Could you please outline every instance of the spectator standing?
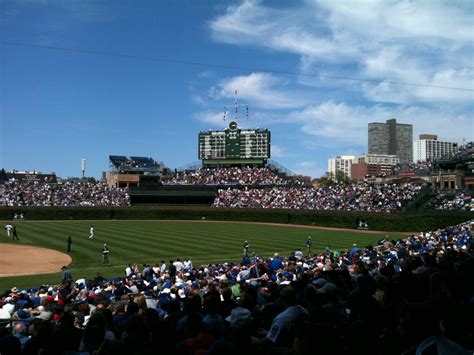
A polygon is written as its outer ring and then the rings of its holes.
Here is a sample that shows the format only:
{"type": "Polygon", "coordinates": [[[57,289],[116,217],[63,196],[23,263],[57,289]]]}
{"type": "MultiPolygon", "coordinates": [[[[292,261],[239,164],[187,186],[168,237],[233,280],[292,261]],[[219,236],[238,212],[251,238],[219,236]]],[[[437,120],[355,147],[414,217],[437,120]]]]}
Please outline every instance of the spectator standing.
{"type": "Polygon", "coordinates": [[[93,239],[94,235],[94,228],[92,224],[90,227],[90,234],[89,239],[93,239]]]}
{"type": "Polygon", "coordinates": [[[179,258],[173,263],[176,268],[176,272],[178,273],[182,272],[184,268],[184,264],[181,262],[179,258]]]}
{"type": "Polygon", "coordinates": [[[248,255],[249,245],[248,241],[244,241],[243,249],[243,253],[244,257],[247,257],[248,255]]]}
{"type": "Polygon", "coordinates": [[[298,250],[295,253],[295,257],[298,261],[302,259],[303,258],[303,254],[301,250],[300,249],[296,249],[298,250]]]}
{"type": "Polygon", "coordinates": [[[177,270],[176,266],[174,264],[174,260],[170,259],[169,264],[169,271],[170,277],[173,283],[175,282],[177,270]]]}
{"type": "Polygon", "coordinates": [[[12,231],[12,240],[19,240],[18,234],[17,233],[16,226],[13,226],[12,231]]]}
{"type": "Polygon", "coordinates": [[[108,265],[109,263],[109,254],[110,250],[105,242],[102,249],[102,259],[103,265],[108,265]]]}
{"type": "Polygon", "coordinates": [[[186,257],[183,264],[184,264],[184,271],[187,273],[191,272],[193,268],[193,265],[191,260],[188,260],[190,259],[186,257]]]}
{"type": "Polygon", "coordinates": [[[312,245],[312,241],[311,237],[308,237],[306,241],[306,247],[307,255],[310,255],[312,245]]]}
{"type": "Polygon", "coordinates": [[[70,272],[67,267],[68,266],[64,266],[61,268],[62,272],[62,283],[68,282],[72,282],[73,280],[72,276],[70,272]]]}
{"type": "Polygon", "coordinates": [[[68,236],[67,245],[67,252],[69,253],[71,252],[72,238],[71,236],[68,236]]]}
{"type": "Polygon", "coordinates": [[[166,271],[166,264],[165,260],[161,260],[160,271],[161,275],[162,274],[166,271]]]}
{"type": "Polygon", "coordinates": [[[269,266],[271,270],[275,271],[280,269],[283,268],[283,262],[278,253],[274,253],[274,258],[270,260],[269,266]]]}

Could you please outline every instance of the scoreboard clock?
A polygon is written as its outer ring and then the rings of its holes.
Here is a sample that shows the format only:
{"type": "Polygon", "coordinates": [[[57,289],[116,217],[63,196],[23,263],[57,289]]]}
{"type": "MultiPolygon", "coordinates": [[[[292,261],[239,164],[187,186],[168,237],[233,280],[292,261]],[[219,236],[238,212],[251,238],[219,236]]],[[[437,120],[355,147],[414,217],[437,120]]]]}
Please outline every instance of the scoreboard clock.
{"type": "Polygon", "coordinates": [[[270,132],[266,129],[240,129],[236,121],[232,121],[224,131],[204,131],[199,133],[199,151],[198,156],[204,165],[217,164],[264,164],[270,156],[270,132]]]}

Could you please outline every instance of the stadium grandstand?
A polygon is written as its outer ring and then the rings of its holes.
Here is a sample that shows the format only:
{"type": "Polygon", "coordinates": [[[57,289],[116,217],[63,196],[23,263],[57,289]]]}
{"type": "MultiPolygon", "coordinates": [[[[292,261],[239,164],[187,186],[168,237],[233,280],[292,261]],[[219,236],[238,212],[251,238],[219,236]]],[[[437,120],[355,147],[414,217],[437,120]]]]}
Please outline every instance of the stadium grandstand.
{"type": "Polygon", "coordinates": [[[140,177],[145,175],[150,176],[155,176],[160,177],[170,175],[170,169],[165,166],[163,162],[157,161],[150,157],[129,156],[131,157],[115,155],[109,155],[109,162],[110,170],[106,174],[106,181],[109,186],[114,187],[125,187],[138,186],[140,182],[140,177]]]}
{"type": "MultiPolygon", "coordinates": [[[[220,259],[218,263],[195,265],[182,254],[183,261],[175,257],[168,262],[156,260],[154,264],[137,264],[131,260],[120,277],[106,278],[99,274],[91,280],[77,274],[75,280],[63,270],[63,283],[42,285],[25,289],[11,288],[0,294],[0,350],[6,338],[14,354],[52,353],[165,354],[302,354],[325,353],[348,354],[411,354],[439,343],[450,354],[463,354],[465,349],[474,349],[472,321],[473,274],[472,237],[474,221],[439,229],[403,236],[381,238],[375,245],[354,245],[348,249],[326,246],[324,250],[311,251],[311,243],[304,254],[299,248],[287,254],[259,255],[245,251],[241,261],[220,259]]],[[[317,186],[266,161],[253,164],[235,160],[197,166],[172,173],[165,165],[151,158],[113,155],[109,157],[112,173],[121,178],[110,183],[53,179],[38,173],[1,172],[0,205],[6,207],[37,206],[107,206],[122,207],[145,204],[179,204],[188,207],[199,205],[216,209],[241,208],[351,212],[344,217],[353,220],[352,211],[399,213],[422,197],[431,208],[445,211],[474,209],[472,195],[466,191],[450,191],[450,185],[438,184],[434,189],[428,184],[402,181],[403,176],[394,176],[392,182],[382,176],[378,182],[320,181],[317,186]],[[128,175],[137,180],[125,180],[128,175]]],[[[472,147],[423,167],[431,170],[432,177],[439,178],[448,173],[464,174],[461,183],[469,182],[472,147]]]]}
{"type": "Polygon", "coordinates": [[[293,187],[275,187],[267,189],[235,188],[220,189],[217,197],[214,201],[213,206],[219,208],[250,208],[283,209],[322,210],[357,211],[384,212],[392,212],[399,211],[408,203],[414,200],[424,186],[417,184],[398,184],[372,185],[367,183],[349,184],[336,184],[330,186],[317,188],[293,187]]]}
{"type": "Polygon", "coordinates": [[[127,188],[118,188],[112,187],[100,182],[77,181],[69,180],[62,180],[58,182],[48,182],[33,180],[26,180],[11,179],[0,184],[0,206],[10,207],[29,206],[33,207],[48,206],[62,206],[66,207],[79,206],[89,206],[93,207],[102,206],[106,206],[117,207],[130,205],[130,198],[127,188]]]}
{"type": "Polygon", "coordinates": [[[63,268],[63,282],[59,284],[45,284],[23,289],[12,287],[0,294],[0,349],[7,354],[178,354],[344,354],[469,354],[474,348],[472,318],[473,272],[472,243],[473,221],[434,231],[429,231],[398,239],[382,238],[374,245],[353,245],[349,250],[327,247],[321,252],[304,254],[299,250],[283,255],[247,255],[239,262],[232,261],[199,265],[184,257],[148,264],[129,263],[124,269],[122,276],[108,279],[98,274],[94,279],[85,279],[79,274],[74,282],[67,268],[63,268]]]}

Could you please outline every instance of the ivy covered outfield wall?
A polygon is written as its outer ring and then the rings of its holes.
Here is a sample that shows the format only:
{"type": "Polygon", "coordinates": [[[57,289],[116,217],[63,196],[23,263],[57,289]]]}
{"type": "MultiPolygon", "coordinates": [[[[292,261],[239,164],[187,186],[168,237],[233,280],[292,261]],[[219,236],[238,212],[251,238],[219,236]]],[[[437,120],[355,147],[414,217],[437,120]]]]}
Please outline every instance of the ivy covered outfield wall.
{"type": "Polygon", "coordinates": [[[114,219],[127,220],[136,219],[151,220],[155,219],[172,220],[199,220],[232,221],[265,222],[287,224],[312,225],[319,226],[356,229],[359,220],[366,221],[370,230],[409,232],[433,230],[460,223],[474,219],[474,213],[465,211],[438,211],[393,213],[389,214],[381,213],[325,211],[270,210],[260,209],[227,209],[179,207],[175,208],[157,207],[126,207],[120,208],[98,207],[2,207],[0,211],[0,221],[12,220],[15,213],[23,213],[26,220],[103,220],[114,219]]]}

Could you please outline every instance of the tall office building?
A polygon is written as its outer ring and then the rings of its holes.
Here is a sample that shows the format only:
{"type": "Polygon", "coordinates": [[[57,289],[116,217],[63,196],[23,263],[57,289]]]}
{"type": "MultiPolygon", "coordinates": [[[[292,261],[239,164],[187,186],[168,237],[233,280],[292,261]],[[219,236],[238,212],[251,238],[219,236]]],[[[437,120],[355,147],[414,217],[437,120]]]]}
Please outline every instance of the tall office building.
{"type": "Polygon", "coordinates": [[[390,119],[383,123],[368,123],[368,153],[373,154],[396,155],[400,160],[400,164],[408,164],[413,162],[413,126],[410,124],[398,124],[395,119],[390,119]]]}
{"type": "Polygon", "coordinates": [[[444,141],[439,141],[437,135],[429,135],[425,134],[419,136],[419,140],[416,140],[414,144],[414,160],[422,162],[423,161],[437,159],[446,156],[448,156],[455,152],[457,148],[457,143],[444,141]]]}

